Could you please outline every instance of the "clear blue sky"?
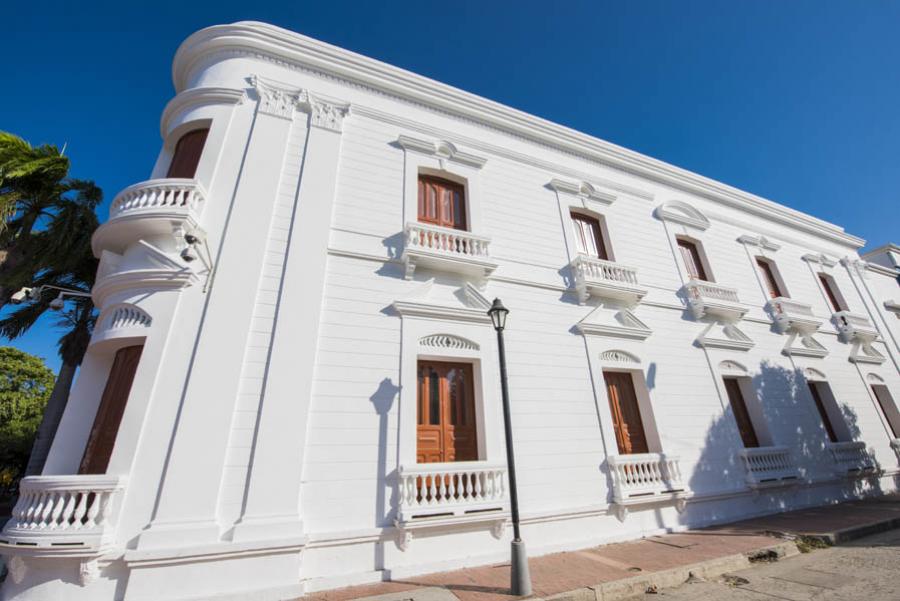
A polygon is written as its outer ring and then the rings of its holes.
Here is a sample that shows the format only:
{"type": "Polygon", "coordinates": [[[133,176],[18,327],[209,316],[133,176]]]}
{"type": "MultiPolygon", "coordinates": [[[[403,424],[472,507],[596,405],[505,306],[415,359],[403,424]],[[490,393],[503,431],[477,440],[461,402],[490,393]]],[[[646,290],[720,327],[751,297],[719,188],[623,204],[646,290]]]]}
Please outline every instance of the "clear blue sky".
{"type": "MultiPolygon", "coordinates": [[[[178,2],[18,2],[6,8],[4,78],[7,92],[0,96],[0,127],[36,142],[67,143],[75,177],[94,179],[107,194],[100,218],[105,220],[108,203],[121,188],[147,178],[160,148],[159,116],[172,93],[170,63],[180,42],[193,31],[209,25],[250,19],[270,22],[413,71],[577,129],[774,200],[841,225],[875,245],[898,240],[900,186],[900,2],[779,1],[711,2],[676,1],[560,2],[535,1],[373,2],[182,0],[178,2]]],[[[44,357],[56,368],[55,332],[47,323],[14,344],[44,357]]]]}

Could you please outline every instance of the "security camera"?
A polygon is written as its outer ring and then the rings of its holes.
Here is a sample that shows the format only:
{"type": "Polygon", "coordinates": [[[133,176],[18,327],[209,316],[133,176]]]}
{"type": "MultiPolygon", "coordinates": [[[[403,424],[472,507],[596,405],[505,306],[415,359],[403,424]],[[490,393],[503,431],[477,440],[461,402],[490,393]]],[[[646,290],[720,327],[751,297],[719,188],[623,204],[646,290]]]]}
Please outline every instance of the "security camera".
{"type": "Polygon", "coordinates": [[[32,288],[24,287],[18,291],[11,295],[10,301],[14,304],[18,304],[24,302],[22,301],[31,300],[31,297],[33,290],[32,288]]]}
{"type": "Polygon", "coordinates": [[[185,234],[184,238],[186,243],[190,245],[193,245],[205,242],[205,237],[202,231],[196,230],[185,234]]]}
{"type": "Polygon", "coordinates": [[[64,308],[65,304],[64,298],[61,292],[56,298],[49,303],[49,307],[53,310],[60,310],[64,308]]]}
{"type": "Polygon", "coordinates": [[[180,256],[184,261],[189,263],[195,261],[198,257],[197,253],[194,250],[192,246],[188,246],[181,251],[180,256]]]}

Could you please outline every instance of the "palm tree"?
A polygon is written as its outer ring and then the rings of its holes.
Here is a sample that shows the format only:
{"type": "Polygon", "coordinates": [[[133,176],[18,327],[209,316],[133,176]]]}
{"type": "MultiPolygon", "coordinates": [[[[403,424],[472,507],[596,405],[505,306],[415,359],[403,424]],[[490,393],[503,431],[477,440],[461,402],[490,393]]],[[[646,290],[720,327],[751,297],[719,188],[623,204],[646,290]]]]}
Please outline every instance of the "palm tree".
{"type": "MultiPolygon", "coordinates": [[[[97,266],[90,244],[91,236],[99,224],[95,211],[102,198],[101,190],[91,182],[66,178],[69,162],[53,145],[34,148],[17,136],[0,132],[0,213],[4,218],[0,226],[0,309],[6,303],[10,293],[23,285],[52,286],[89,293],[93,285],[97,266]]],[[[96,316],[90,297],[69,297],[55,325],[67,329],[58,344],[62,365],[49,400],[34,444],[26,474],[40,473],[67,402],[76,371],[86,353],[96,316]]],[[[49,308],[54,294],[44,294],[38,301],[25,304],[7,313],[0,321],[0,334],[14,340],[30,329],[49,308]]]]}
{"type": "Polygon", "coordinates": [[[69,168],[69,160],[53,145],[32,146],[20,137],[0,131],[0,309],[6,304],[12,292],[29,283],[33,261],[31,242],[34,231],[40,228],[42,218],[51,217],[60,199],[71,190],[72,181],[66,179],[69,168]]]}

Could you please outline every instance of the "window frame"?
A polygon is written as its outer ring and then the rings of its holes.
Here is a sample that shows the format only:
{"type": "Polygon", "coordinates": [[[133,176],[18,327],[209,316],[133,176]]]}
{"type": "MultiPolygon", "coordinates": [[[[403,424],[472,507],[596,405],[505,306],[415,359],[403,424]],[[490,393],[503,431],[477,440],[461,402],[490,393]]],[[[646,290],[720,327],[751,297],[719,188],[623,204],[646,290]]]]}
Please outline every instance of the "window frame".
{"type": "Polygon", "coordinates": [[[770,298],[791,298],[782,276],[776,262],[772,259],[761,255],[755,255],[754,262],[762,283],[770,298]]]}
{"type": "Polygon", "coordinates": [[[569,221],[576,254],[580,254],[594,258],[612,262],[615,262],[614,255],[605,218],[600,214],[575,208],[569,208],[569,221]],[[596,239],[599,244],[598,251],[596,255],[587,252],[585,244],[585,250],[580,249],[582,245],[579,242],[581,227],[578,222],[589,224],[596,231],[595,235],[596,239]]]}
{"type": "MultiPolygon", "coordinates": [[[[196,179],[197,173],[206,150],[211,129],[208,123],[206,126],[193,128],[186,131],[182,132],[174,143],[174,147],[171,154],[165,177],[167,179],[196,179]],[[172,171],[178,164],[180,150],[187,153],[183,146],[188,140],[192,140],[202,133],[202,142],[200,142],[196,157],[193,161],[193,168],[190,175],[181,175],[173,174],[172,171]]],[[[182,161],[186,162],[183,157],[182,161]]]]}
{"type": "Polygon", "coordinates": [[[830,309],[831,313],[836,313],[849,311],[849,306],[833,275],[822,271],[816,271],[816,277],[820,290],[826,301],[826,306],[830,309]]]}
{"type": "Polygon", "coordinates": [[[715,284],[715,280],[702,241],[687,235],[679,234],[675,236],[675,246],[678,253],[679,265],[687,277],[687,281],[696,280],[715,284]],[[697,263],[702,273],[702,277],[695,277],[691,272],[684,257],[684,248],[683,244],[687,244],[692,247],[697,257],[692,261],[697,263]]]}
{"type": "Polygon", "coordinates": [[[468,196],[465,183],[446,177],[446,174],[435,175],[427,171],[419,171],[417,182],[417,222],[430,224],[440,227],[462,231],[469,231],[468,206],[468,196]],[[432,219],[423,214],[423,205],[427,205],[427,200],[423,201],[422,195],[423,189],[427,191],[429,185],[434,186],[439,190],[443,190],[447,192],[458,192],[460,196],[460,203],[449,210],[453,215],[456,207],[460,207],[461,223],[457,223],[454,214],[449,221],[442,218],[443,211],[441,194],[436,194],[436,217],[432,219]]]}

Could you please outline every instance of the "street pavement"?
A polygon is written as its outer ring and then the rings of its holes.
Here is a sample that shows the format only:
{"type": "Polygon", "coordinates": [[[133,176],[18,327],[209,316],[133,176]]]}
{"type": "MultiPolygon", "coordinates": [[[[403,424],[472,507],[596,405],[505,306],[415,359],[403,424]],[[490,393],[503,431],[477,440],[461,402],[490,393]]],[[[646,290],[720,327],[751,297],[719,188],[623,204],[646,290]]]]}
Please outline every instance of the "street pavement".
{"type": "Polygon", "coordinates": [[[648,600],[657,597],[662,601],[688,600],[693,601],[772,601],[777,600],[800,601],[900,601],[900,580],[898,572],[900,565],[900,530],[892,530],[830,548],[817,550],[774,563],[759,563],[750,568],[708,581],[686,583],[676,588],[662,590],[656,595],[643,595],[648,600]]]}

